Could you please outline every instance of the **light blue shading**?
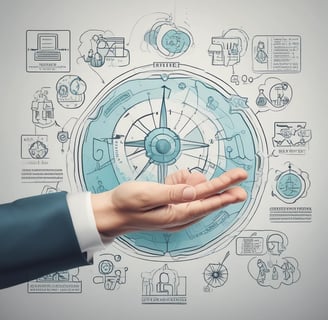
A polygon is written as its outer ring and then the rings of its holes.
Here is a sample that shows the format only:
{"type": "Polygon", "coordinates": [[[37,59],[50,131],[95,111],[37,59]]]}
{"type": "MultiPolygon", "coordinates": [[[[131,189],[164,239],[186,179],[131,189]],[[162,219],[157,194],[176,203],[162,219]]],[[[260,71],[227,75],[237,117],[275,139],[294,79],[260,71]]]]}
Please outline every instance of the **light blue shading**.
{"type": "Polygon", "coordinates": [[[164,34],[161,40],[161,43],[164,48],[171,54],[178,54],[186,52],[189,48],[191,43],[191,40],[188,34],[180,30],[172,29],[171,29],[164,34]]]}
{"type": "MultiPolygon", "coordinates": [[[[230,169],[237,167],[243,167],[248,173],[248,180],[242,184],[248,194],[252,194],[259,164],[257,135],[252,124],[244,111],[247,107],[245,99],[235,95],[229,96],[218,86],[209,86],[202,78],[173,76],[165,77],[158,77],[136,79],[132,78],[111,89],[98,104],[85,123],[86,127],[81,138],[81,147],[82,179],[87,189],[93,192],[98,192],[100,179],[104,189],[109,190],[123,182],[132,179],[121,171],[116,162],[125,160],[118,159],[113,143],[114,140],[126,135],[126,132],[114,133],[117,122],[129,111],[133,111],[133,107],[145,101],[157,100],[162,102],[160,110],[160,121],[145,134],[144,140],[126,141],[125,146],[126,150],[133,147],[143,150],[144,154],[148,161],[142,173],[143,180],[153,180],[162,182],[166,175],[169,168],[173,166],[182,153],[192,149],[206,149],[209,141],[204,141],[200,132],[196,130],[191,131],[188,136],[182,137],[172,128],[167,127],[167,118],[170,112],[174,115],[174,98],[182,91],[190,90],[198,98],[198,105],[193,106],[200,111],[210,112],[213,118],[220,123],[221,127],[213,138],[222,142],[225,150],[218,150],[218,154],[224,154],[225,160],[225,166],[221,167],[218,159],[211,159],[211,165],[215,168],[213,176],[217,176],[230,169]],[[150,166],[158,166],[158,177],[148,171],[150,166]]],[[[119,237],[120,241],[140,252],[158,256],[168,255],[174,256],[187,256],[204,249],[221,239],[223,235],[229,232],[239,219],[246,220],[245,213],[251,201],[250,196],[245,202],[232,205],[222,210],[214,212],[199,222],[184,230],[176,233],[154,232],[142,232],[132,233],[119,237]]],[[[181,38],[185,44],[190,43],[186,40],[185,35],[181,34],[181,38]]],[[[185,50],[185,46],[175,50],[185,50]]],[[[147,115],[138,115],[142,118],[147,115]]],[[[189,167],[187,162],[184,167],[189,167]]]]}
{"type": "Polygon", "coordinates": [[[300,196],[303,190],[303,184],[300,176],[291,172],[287,172],[289,173],[283,174],[278,178],[277,185],[277,190],[280,195],[284,198],[286,199],[290,199],[295,198],[300,196]]]}

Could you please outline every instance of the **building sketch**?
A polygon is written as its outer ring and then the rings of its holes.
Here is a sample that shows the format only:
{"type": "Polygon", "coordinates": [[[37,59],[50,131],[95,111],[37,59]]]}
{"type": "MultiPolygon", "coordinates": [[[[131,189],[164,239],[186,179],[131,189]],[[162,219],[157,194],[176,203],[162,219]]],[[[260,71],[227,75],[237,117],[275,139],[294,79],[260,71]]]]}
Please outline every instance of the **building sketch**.
{"type": "Polygon", "coordinates": [[[34,94],[34,97],[31,105],[32,115],[32,122],[37,126],[43,128],[49,127],[55,124],[55,112],[53,104],[53,101],[48,98],[49,88],[45,87],[43,87],[34,94]]]}
{"type": "Polygon", "coordinates": [[[154,270],[150,272],[145,272],[141,274],[142,280],[142,304],[187,304],[187,294],[186,292],[187,280],[185,276],[180,276],[176,270],[169,268],[167,263],[160,268],[154,270]]]}

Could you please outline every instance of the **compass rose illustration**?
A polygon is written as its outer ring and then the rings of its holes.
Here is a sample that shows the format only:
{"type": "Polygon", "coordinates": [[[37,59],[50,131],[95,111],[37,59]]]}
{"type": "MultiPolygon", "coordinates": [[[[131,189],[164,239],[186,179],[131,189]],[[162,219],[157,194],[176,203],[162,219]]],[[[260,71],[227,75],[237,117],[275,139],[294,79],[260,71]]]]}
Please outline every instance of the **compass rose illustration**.
{"type": "Polygon", "coordinates": [[[168,127],[167,110],[165,92],[168,88],[163,85],[163,93],[158,125],[156,125],[155,121],[152,129],[147,129],[145,133],[144,139],[132,141],[125,141],[124,144],[127,150],[130,147],[138,149],[138,152],[144,152],[148,160],[145,166],[140,171],[134,179],[138,179],[140,175],[152,165],[152,164],[157,166],[157,181],[163,183],[168,173],[168,167],[176,163],[177,159],[183,152],[194,149],[204,148],[208,148],[209,144],[203,142],[181,139],[177,133],[168,127]]]}
{"type": "Polygon", "coordinates": [[[244,203],[235,205],[213,213],[196,224],[184,230],[170,234],[158,232],[142,232],[132,233],[118,237],[114,242],[129,253],[148,258],[161,257],[177,259],[183,259],[205,252],[214,245],[218,246],[230,234],[236,231],[238,227],[249,220],[262,191],[261,179],[266,168],[266,161],[263,155],[265,147],[261,129],[255,130],[257,123],[244,98],[240,97],[226,84],[216,78],[204,77],[193,69],[189,70],[179,69],[166,72],[145,67],[133,71],[117,78],[100,92],[78,122],[72,135],[73,171],[72,181],[80,187],[93,192],[100,192],[114,188],[121,183],[131,180],[164,182],[168,175],[180,169],[202,172],[209,179],[220,175],[231,168],[242,167],[248,172],[249,179],[242,185],[250,196],[244,203]]]}

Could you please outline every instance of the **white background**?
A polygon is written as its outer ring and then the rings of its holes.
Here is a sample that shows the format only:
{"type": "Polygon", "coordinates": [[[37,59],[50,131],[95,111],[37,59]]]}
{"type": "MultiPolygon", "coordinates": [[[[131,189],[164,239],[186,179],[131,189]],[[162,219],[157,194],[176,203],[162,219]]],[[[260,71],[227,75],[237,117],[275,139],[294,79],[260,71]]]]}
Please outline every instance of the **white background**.
{"type": "MultiPolygon", "coordinates": [[[[206,53],[212,36],[219,36],[229,28],[239,28],[246,31],[250,38],[256,35],[300,35],[302,39],[302,69],[300,74],[281,76],[293,85],[294,93],[292,103],[282,112],[259,114],[259,119],[269,140],[272,134],[274,121],[307,121],[313,135],[307,155],[295,161],[310,175],[311,186],[308,195],[298,205],[313,207],[313,222],[308,224],[271,225],[268,217],[269,207],[281,204],[272,198],[269,188],[265,191],[260,205],[248,229],[278,229],[289,236],[288,253],[299,260],[302,278],[292,286],[283,286],[278,290],[260,287],[247,273],[248,258],[236,256],[233,243],[229,248],[231,254],[226,263],[229,270],[229,280],[224,287],[215,289],[210,294],[203,291],[204,283],[202,272],[208,263],[221,261],[226,250],[201,259],[171,265],[181,274],[187,276],[187,305],[141,305],[141,273],[161,267],[163,263],[149,262],[122,255],[125,264],[129,267],[127,284],[114,291],[106,291],[92,284],[93,267],[81,268],[79,277],[84,280],[82,294],[28,294],[26,284],[0,291],[0,320],[16,319],[131,319],[247,319],[326,319],[327,315],[327,206],[326,202],[327,118],[327,41],[326,37],[328,4],[325,0],[227,1],[216,0],[190,1],[109,1],[70,1],[2,0],[0,7],[0,27],[1,39],[0,62],[1,104],[0,127],[1,165],[0,174],[1,188],[0,201],[5,202],[41,192],[40,185],[21,184],[21,171],[25,164],[20,158],[20,134],[33,133],[30,108],[34,93],[42,86],[54,87],[61,74],[34,74],[26,72],[26,30],[71,30],[71,73],[81,75],[88,85],[84,109],[103,87],[100,79],[85,66],[77,63],[79,36],[88,29],[110,30],[116,35],[131,39],[128,48],[131,54],[131,63],[124,71],[162,59],[153,52],[143,53],[139,50],[140,36],[152,22],[150,13],[163,12],[172,15],[178,26],[187,23],[194,39],[194,48],[178,61],[208,70],[228,82],[230,73],[226,69],[212,66],[210,58],[206,53]],[[142,22],[136,23],[142,17],[142,22]]],[[[58,146],[58,154],[52,154],[49,164],[53,167],[64,168],[66,161],[58,146]]],[[[245,86],[235,88],[241,96],[256,98],[257,86],[245,86]]],[[[242,74],[251,72],[251,61],[249,55],[237,70],[242,74]]],[[[107,82],[123,71],[113,67],[105,77],[107,82]]],[[[56,110],[58,119],[65,119],[66,111],[57,106],[56,110]]],[[[69,183],[66,179],[59,187],[64,190],[69,190],[69,183]]],[[[71,116],[79,116],[78,110],[71,116]]],[[[123,254],[113,248],[114,253],[123,254]]]]}

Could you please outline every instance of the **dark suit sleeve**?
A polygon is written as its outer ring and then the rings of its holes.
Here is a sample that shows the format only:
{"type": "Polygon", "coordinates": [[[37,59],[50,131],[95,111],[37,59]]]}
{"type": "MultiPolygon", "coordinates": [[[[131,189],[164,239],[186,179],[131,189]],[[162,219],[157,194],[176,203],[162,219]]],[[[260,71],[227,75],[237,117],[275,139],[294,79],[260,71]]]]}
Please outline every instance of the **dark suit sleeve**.
{"type": "Polygon", "coordinates": [[[80,250],[67,204],[65,192],[54,193],[21,199],[11,203],[0,205],[0,288],[4,288],[28,281],[56,271],[66,270],[71,268],[88,264],[80,250]]]}

